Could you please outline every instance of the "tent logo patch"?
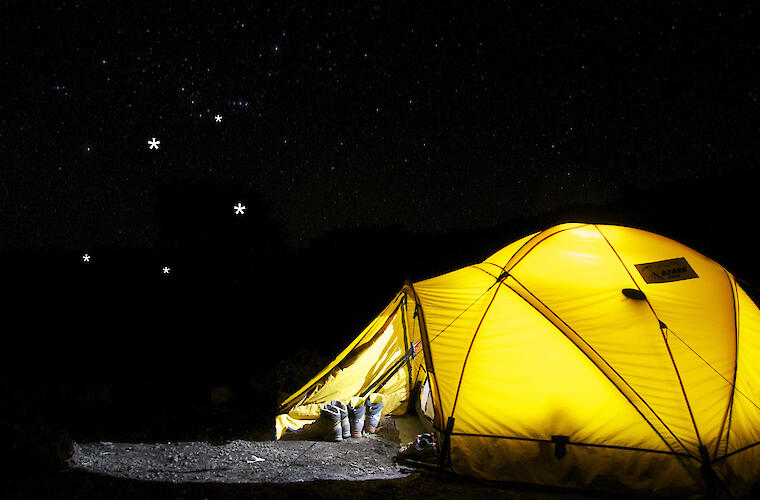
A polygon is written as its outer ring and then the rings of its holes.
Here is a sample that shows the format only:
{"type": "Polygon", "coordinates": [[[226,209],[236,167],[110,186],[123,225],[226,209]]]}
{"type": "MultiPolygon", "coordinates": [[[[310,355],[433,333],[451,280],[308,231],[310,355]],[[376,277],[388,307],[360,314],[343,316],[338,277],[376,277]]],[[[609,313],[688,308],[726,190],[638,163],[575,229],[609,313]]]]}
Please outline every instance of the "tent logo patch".
{"type": "Polygon", "coordinates": [[[671,259],[651,263],[637,264],[635,266],[647,284],[671,282],[695,278],[699,277],[684,257],[671,259]]]}

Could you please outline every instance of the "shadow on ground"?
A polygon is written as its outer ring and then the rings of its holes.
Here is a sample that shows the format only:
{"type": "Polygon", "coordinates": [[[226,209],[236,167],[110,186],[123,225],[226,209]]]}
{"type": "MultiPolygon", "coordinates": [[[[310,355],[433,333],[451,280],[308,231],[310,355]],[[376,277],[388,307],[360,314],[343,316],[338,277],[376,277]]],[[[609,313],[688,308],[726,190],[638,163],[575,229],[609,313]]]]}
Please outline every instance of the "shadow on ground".
{"type": "Polygon", "coordinates": [[[71,469],[52,476],[29,476],[23,481],[11,481],[3,487],[5,498],[59,498],[96,499],[107,498],[117,500],[139,498],[207,499],[280,498],[314,498],[355,500],[370,495],[375,498],[399,498],[422,497],[427,500],[450,499],[480,500],[490,498],[537,500],[571,500],[591,498],[607,500],[623,498],[640,498],[615,496],[598,492],[580,492],[518,484],[487,483],[425,472],[415,472],[404,478],[386,480],[342,481],[333,480],[280,483],[226,483],[214,482],[194,483],[186,482],[140,481],[71,469]]]}

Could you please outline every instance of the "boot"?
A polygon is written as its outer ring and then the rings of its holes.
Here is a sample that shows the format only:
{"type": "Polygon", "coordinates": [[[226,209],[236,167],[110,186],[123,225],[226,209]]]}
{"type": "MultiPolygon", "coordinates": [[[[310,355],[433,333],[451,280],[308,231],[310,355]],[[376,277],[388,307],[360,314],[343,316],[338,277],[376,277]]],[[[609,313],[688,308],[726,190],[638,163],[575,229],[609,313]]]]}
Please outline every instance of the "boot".
{"type": "Polygon", "coordinates": [[[397,462],[403,462],[407,460],[420,461],[428,461],[435,458],[437,454],[437,447],[433,435],[429,433],[425,433],[417,436],[415,440],[401,449],[394,459],[397,462]]]}
{"type": "Polygon", "coordinates": [[[345,403],[337,400],[332,400],[331,404],[336,407],[339,411],[341,418],[342,438],[346,439],[351,437],[351,433],[347,407],[345,403]]]}
{"type": "Polygon", "coordinates": [[[365,403],[366,411],[364,430],[369,433],[374,433],[379,422],[383,404],[382,400],[383,398],[382,394],[374,393],[375,394],[370,394],[365,403]]]}
{"type": "Polygon", "coordinates": [[[298,430],[292,431],[288,430],[281,439],[288,440],[313,440],[336,441],[342,441],[342,430],[340,413],[339,409],[331,404],[325,404],[322,408],[319,417],[313,423],[309,424],[298,430]]]}
{"type": "Polygon", "coordinates": [[[365,398],[354,396],[349,401],[347,406],[349,418],[351,436],[356,438],[361,437],[362,430],[364,426],[365,416],[365,398]]]}

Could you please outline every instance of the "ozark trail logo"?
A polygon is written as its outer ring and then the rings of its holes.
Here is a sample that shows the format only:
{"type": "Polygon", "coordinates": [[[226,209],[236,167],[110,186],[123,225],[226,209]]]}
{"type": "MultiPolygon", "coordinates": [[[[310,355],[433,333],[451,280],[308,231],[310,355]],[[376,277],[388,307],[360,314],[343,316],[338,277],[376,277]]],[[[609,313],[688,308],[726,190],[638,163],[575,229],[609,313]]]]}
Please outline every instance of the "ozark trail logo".
{"type": "Polygon", "coordinates": [[[671,259],[651,263],[637,264],[635,266],[647,284],[656,283],[663,283],[690,279],[699,277],[684,257],[671,259]]]}

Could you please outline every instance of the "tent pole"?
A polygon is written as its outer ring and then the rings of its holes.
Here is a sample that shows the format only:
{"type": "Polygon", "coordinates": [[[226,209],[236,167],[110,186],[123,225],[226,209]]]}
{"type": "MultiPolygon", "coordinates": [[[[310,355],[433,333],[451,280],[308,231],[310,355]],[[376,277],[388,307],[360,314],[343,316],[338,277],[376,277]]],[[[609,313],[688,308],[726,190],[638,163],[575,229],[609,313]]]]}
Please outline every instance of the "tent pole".
{"type": "Polygon", "coordinates": [[[360,394],[362,398],[377,388],[377,391],[384,386],[390,379],[405,363],[414,351],[414,347],[412,347],[400,358],[378,379],[360,394]]]}

